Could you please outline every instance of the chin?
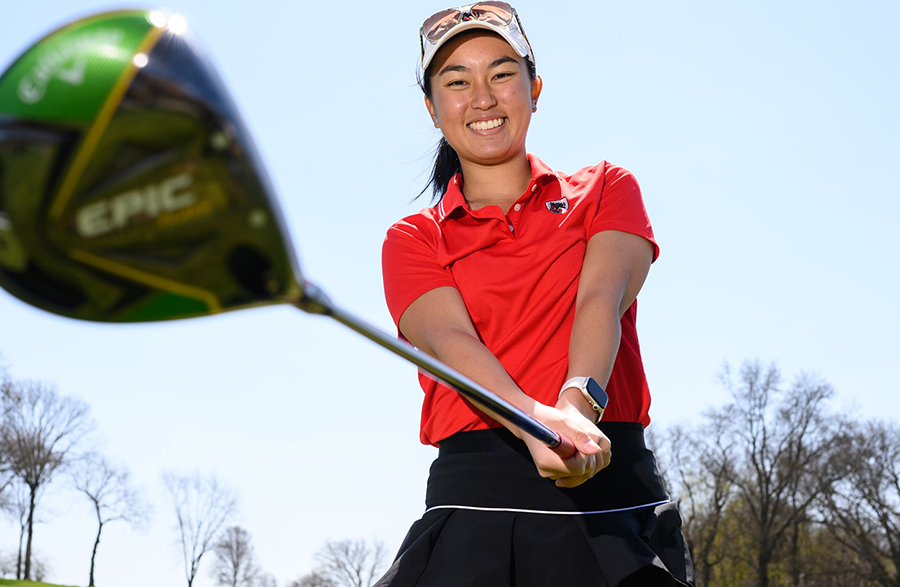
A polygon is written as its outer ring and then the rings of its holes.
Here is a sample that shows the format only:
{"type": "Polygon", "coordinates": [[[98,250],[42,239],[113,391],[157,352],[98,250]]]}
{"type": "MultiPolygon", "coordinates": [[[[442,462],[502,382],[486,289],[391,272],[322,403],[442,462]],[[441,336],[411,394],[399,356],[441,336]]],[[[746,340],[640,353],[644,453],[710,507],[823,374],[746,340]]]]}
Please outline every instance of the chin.
{"type": "Polygon", "coordinates": [[[525,150],[501,149],[495,150],[484,150],[477,152],[470,152],[469,157],[466,158],[473,163],[483,165],[494,165],[506,162],[523,153],[525,150]]]}

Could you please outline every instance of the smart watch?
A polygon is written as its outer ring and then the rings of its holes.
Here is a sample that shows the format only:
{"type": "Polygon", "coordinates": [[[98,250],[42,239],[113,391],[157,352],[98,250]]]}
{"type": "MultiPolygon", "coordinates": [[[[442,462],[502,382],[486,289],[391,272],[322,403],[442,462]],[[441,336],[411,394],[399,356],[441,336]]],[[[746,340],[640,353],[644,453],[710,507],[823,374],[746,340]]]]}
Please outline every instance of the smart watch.
{"type": "Polygon", "coordinates": [[[608,402],[608,395],[595,379],[591,377],[573,377],[565,382],[560,391],[560,396],[566,389],[575,388],[580,390],[583,396],[597,415],[595,423],[598,423],[601,419],[608,402]]]}

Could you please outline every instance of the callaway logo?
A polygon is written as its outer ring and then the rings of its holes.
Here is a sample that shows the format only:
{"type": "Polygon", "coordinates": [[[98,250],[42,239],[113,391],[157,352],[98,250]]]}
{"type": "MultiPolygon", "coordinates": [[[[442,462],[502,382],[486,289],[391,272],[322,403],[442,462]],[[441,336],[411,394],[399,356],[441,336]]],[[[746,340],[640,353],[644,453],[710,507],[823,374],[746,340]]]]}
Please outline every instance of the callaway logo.
{"type": "Polygon", "coordinates": [[[81,237],[88,238],[98,237],[124,227],[132,220],[140,217],[151,219],[159,217],[162,213],[173,212],[189,207],[198,201],[195,193],[184,191],[195,182],[192,176],[186,173],[168,179],[158,184],[149,185],[144,188],[119,194],[108,199],[91,203],[78,210],[75,219],[78,233],[81,237]]]}
{"type": "Polygon", "coordinates": [[[546,202],[546,206],[549,211],[555,214],[565,214],[569,208],[569,204],[567,198],[563,197],[562,199],[546,202]]]}
{"type": "Polygon", "coordinates": [[[79,55],[74,57],[70,68],[58,70],[56,74],[56,78],[73,86],[79,86],[83,83],[87,59],[85,55],[79,55]]]}
{"type": "Polygon", "coordinates": [[[31,105],[42,101],[51,80],[56,79],[73,86],[83,85],[87,64],[87,53],[95,51],[99,47],[106,51],[112,50],[109,56],[115,56],[115,47],[121,43],[124,34],[119,30],[104,29],[79,35],[48,50],[38,58],[36,65],[22,77],[18,85],[18,96],[23,103],[31,105]]]}

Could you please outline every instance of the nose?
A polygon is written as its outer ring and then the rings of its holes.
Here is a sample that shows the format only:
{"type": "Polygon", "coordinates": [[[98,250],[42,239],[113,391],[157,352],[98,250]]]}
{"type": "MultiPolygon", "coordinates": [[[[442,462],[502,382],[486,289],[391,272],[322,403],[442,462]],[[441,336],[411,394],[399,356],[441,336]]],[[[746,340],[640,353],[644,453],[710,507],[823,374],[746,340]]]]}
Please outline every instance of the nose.
{"type": "Polygon", "coordinates": [[[472,104],[474,108],[482,110],[487,110],[498,104],[489,83],[483,82],[476,82],[473,87],[472,104]]]}

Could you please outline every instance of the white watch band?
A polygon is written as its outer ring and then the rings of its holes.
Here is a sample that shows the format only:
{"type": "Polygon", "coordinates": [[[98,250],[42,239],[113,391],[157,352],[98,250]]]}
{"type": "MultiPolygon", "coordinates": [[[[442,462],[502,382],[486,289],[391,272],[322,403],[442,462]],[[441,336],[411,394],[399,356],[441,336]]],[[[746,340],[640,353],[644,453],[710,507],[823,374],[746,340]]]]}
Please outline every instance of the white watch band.
{"type": "Polygon", "coordinates": [[[583,390],[587,382],[588,377],[572,377],[565,382],[562,387],[559,393],[559,397],[567,389],[572,388],[576,388],[580,390],[583,390]]]}

